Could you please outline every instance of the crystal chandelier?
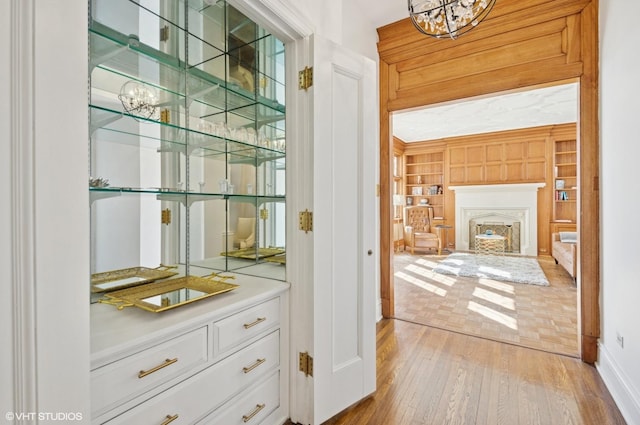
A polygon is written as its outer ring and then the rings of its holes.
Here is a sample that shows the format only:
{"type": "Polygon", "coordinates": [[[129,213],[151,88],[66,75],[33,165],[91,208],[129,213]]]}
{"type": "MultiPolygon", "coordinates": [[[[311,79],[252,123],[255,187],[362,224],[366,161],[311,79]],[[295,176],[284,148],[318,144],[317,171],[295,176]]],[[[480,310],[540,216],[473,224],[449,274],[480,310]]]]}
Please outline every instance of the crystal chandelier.
{"type": "Polygon", "coordinates": [[[408,0],[408,7],[411,19],[415,27],[424,34],[438,38],[448,36],[454,39],[472,29],[480,23],[489,13],[493,7],[496,0],[408,0]]]}

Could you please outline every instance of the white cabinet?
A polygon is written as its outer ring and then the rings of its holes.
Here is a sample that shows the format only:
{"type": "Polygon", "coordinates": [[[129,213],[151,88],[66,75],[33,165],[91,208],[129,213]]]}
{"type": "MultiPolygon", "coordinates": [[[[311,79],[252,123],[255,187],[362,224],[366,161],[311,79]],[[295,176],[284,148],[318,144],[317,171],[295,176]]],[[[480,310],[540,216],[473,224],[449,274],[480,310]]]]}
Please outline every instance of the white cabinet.
{"type": "MultiPolygon", "coordinates": [[[[288,351],[288,286],[285,282],[285,174],[285,44],[226,1],[179,0],[89,0],[88,40],[89,54],[89,180],[92,299],[106,296],[101,292],[137,284],[163,285],[172,276],[149,276],[168,266],[182,285],[221,272],[233,272],[236,290],[169,311],[152,313],[129,307],[122,311],[109,304],[91,304],[91,417],[94,424],[192,424],[204,419],[216,420],[218,412],[226,414],[229,406],[244,403],[256,388],[264,388],[260,409],[248,411],[252,422],[281,423],[288,417],[287,377],[288,351]]],[[[160,304],[175,297],[158,297],[160,304]]]]}
{"type": "Polygon", "coordinates": [[[187,373],[194,368],[205,364],[208,360],[207,340],[208,332],[207,325],[199,328],[113,362],[105,366],[92,371],[91,380],[92,408],[97,413],[106,411],[136,395],[152,389],[174,377],[187,373]]]}
{"type": "Polygon", "coordinates": [[[133,308],[120,311],[111,305],[92,304],[92,368],[91,372],[92,424],[181,424],[210,423],[216,424],[249,423],[282,424],[288,416],[287,380],[288,325],[286,307],[288,303],[288,284],[264,279],[247,277],[235,291],[163,313],[152,313],[133,308]]]}
{"type": "Polygon", "coordinates": [[[274,373],[260,384],[236,400],[210,415],[202,421],[197,424],[202,425],[237,425],[266,423],[270,423],[269,419],[265,420],[268,416],[279,403],[278,393],[279,383],[279,373],[274,373]]]}

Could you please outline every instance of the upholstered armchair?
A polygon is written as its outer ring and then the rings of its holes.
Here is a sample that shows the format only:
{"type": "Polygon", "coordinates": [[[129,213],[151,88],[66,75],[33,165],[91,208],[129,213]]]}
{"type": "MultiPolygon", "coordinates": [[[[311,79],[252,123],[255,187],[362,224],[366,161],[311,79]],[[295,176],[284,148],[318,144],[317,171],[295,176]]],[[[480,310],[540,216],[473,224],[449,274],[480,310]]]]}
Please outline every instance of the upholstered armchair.
{"type": "Polygon", "coordinates": [[[410,247],[412,256],[415,249],[422,250],[432,249],[437,251],[439,256],[441,253],[442,245],[438,233],[435,228],[432,228],[433,216],[433,208],[429,206],[414,206],[406,207],[404,211],[404,238],[405,248],[410,247]]]}
{"type": "Polygon", "coordinates": [[[254,246],[255,242],[255,235],[256,217],[239,217],[237,220],[237,224],[236,229],[234,235],[234,247],[241,249],[250,248],[254,246]]]}

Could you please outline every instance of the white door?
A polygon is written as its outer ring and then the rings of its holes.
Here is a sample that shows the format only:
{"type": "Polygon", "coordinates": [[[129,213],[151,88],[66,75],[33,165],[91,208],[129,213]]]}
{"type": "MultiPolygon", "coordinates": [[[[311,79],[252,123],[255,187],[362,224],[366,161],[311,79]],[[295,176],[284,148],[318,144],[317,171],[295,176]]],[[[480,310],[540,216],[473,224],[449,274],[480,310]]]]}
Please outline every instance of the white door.
{"type": "MultiPolygon", "coordinates": [[[[314,301],[304,300],[312,311],[307,312],[306,324],[292,323],[292,327],[306,327],[308,348],[298,341],[293,344],[299,350],[308,350],[313,359],[313,377],[295,376],[293,388],[292,420],[306,424],[319,424],[375,391],[375,302],[376,298],[375,269],[375,199],[376,105],[375,62],[315,36],[309,46],[313,60],[313,85],[303,96],[308,96],[307,103],[312,109],[310,155],[312,159],[307,161],[313,168],[311,210],[313,214],[312,246],[308,258],[313,260],[306,275],[312,281],[305,283],[307,297],[312,297],[314,301]]],[[[303,313],[294,309],[292,320],[297,321],[303,313]]]]}

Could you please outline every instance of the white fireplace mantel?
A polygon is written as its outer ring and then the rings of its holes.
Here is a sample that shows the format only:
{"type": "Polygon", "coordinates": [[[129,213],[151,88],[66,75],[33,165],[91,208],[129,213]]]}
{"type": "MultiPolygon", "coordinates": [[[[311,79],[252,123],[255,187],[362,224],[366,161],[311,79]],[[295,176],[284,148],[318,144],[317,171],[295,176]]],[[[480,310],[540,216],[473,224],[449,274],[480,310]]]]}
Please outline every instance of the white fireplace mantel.
{"type": "Polygon", "coordinates": [[[537,192],[546,183],[524,183],[516,184],[477,185],[463,186],[449,186],[448,189],[455,191],[456,249],[461,250],[469,250],[469,220],[482,218],[493,219],[502,217],[520,222],[521,234],[521,254],[531,256],[537,256],[537,192]]]}

